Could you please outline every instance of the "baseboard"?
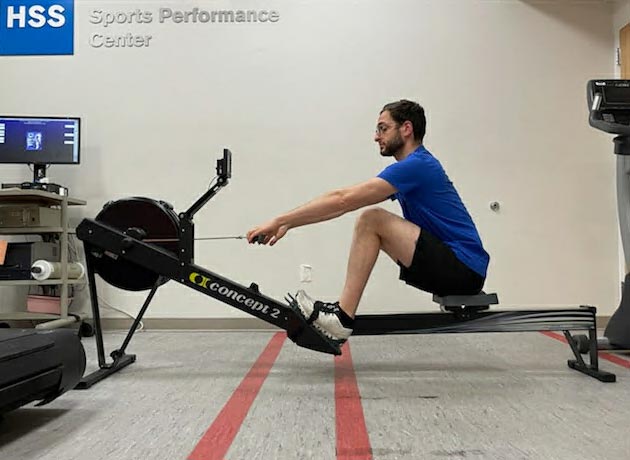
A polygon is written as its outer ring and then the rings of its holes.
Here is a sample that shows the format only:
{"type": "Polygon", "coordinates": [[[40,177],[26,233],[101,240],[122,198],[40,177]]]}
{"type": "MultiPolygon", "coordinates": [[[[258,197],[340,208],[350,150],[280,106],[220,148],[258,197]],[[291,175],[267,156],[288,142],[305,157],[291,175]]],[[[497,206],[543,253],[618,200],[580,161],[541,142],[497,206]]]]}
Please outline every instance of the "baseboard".
{"type": "MultiPolygon", "coordinates": [[[[218,330],[222,331],[231,330],[241,330],[245,331],[258,330],[263,330],[274,331],[279,329],[268,323],[257,318],[145,318],[142,322],[144,330],[218,330]]],[[[133,323],[133,320],[125,318],[101,318],[103,329],[108,330],[128,330],[133,323]]],[[[89,318],[86,322],[90,322],[89,318]]]]}
{"type": "Polygon", "coordinates": [[[611,317],[612,316],[597,316],[596,320],[598,329],[602,329],[606,328],[611,317]]]}

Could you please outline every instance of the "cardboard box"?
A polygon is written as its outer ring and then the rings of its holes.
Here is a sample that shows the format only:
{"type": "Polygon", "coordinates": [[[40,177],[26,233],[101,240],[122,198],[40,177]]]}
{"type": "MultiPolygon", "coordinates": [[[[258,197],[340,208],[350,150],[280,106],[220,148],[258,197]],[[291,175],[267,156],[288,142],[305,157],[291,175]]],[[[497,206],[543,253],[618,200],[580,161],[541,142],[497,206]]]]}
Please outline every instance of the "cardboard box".
{"type": "MultiPolygon", "coordinates": [[[[55,314],[59,315],[61,312],[61,297],[37,295],[27,295],[27,311],[34,313],[42,313],[55,314]]],[[[72,297],[68,297],[68,307],[72,301],[72,297]]]]}

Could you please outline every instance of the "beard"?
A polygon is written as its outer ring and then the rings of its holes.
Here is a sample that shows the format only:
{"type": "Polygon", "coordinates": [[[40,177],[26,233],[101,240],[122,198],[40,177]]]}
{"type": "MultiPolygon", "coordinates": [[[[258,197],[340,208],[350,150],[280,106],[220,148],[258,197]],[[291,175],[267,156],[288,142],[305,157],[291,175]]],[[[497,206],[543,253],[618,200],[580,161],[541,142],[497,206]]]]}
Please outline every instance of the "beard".
{"type": "Polygon", "coordinates": [[[394,156],[403,148],[404,142],[400,133],[397,133],[397,136],[390,141],[384,144],[381,150],[381,156],[385,157],[389,157],[394,156]]]}

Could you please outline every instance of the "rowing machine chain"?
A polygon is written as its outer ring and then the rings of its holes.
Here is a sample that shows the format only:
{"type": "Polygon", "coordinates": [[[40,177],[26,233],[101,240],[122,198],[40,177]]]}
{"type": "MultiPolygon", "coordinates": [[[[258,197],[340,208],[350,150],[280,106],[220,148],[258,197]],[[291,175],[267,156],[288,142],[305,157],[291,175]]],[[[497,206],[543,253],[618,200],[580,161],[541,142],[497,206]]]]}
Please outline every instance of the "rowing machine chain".
{"type": "MultiPolygon", "coordinates": [[[[180,238],[142,238],[143,234],[146,235],[146,232],[138,231],[141,229],[134,228],[126,230],[125,235],[135,238],[147,243],[157,243],[178,242],[180,238]]],[[[195,241],[204,240],[217,240],[240,239],[246,239],[247,236],[239,235],[237,236],[229,236],[211,237],[207,237],[195,238],[195,241]]],[[[254,238],[253,242],[259,244],[260,244],[264,241],[265,235],[259,235],[254,238]]]]}

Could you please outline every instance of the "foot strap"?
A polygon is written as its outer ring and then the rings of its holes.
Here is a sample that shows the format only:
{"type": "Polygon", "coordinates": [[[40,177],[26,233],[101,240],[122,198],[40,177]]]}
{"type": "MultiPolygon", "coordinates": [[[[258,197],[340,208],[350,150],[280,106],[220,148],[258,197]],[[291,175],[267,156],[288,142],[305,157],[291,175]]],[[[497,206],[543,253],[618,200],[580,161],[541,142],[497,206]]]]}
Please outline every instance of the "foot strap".
{"type": "Polygon", "coordinates": [[[323,303],[317,300],[314,304],[314,308],[310,316],[306,320],[306,324],[311,325],[319,316],[319,314],[323,305],[323,303]]]}
{"type": "Polygon", "coordinates": [[[334,314],[339,317],[339,308],[338,303],[326,303],[319,301],[314,302],[313,310],[310,316],[306,320],[306,324],[311,325],[318,318],[321,311],[323,310],[327,313],[334,314]]]}

